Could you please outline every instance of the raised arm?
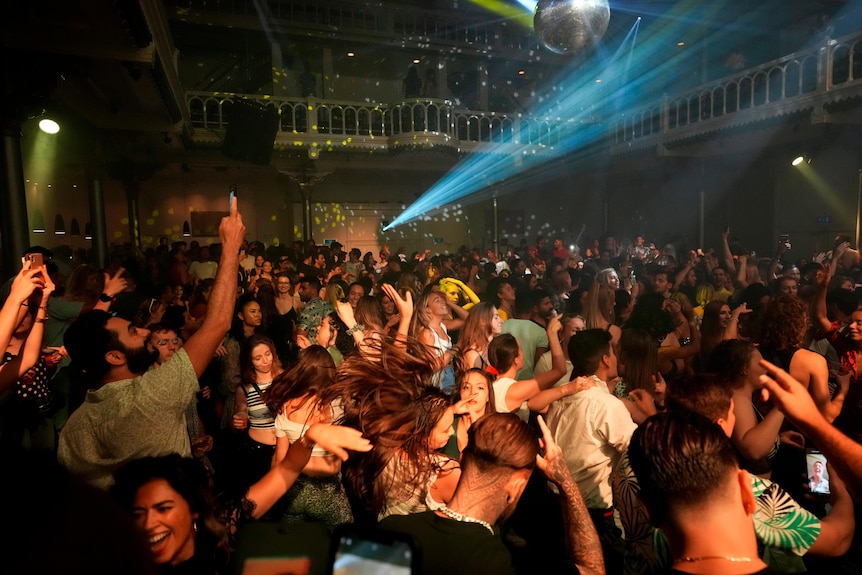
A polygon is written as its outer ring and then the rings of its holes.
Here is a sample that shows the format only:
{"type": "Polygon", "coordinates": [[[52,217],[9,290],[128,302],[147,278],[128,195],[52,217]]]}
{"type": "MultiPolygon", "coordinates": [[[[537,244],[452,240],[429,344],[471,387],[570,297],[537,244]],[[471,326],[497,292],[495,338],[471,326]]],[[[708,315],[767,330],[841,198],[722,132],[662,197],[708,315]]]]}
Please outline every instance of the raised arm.
{"type": "Polygon", "coordinates": [[[556,443],[542,416],[538,416],[538,422],[543,435],[544,457],[537,454],[537,466],[546,478],[557,486],[560,493],[563,521],[568,559],[571,564],[576,566],[582,575],[605,575],[605,569],[600,541],[596,530],[577,485],[573,479],[566,463],[562,450],[556,443]]]}
{"type": "Polygon", "coordinates": [[[219,234],[222,245],[222,251],[214,284],[208,302],[206,314],[203,324],[189,339],[184,348],[189,357],[198,377],[200,377],[229,329],[236,300],[237,272],[239,261],[239,248],[244,238],[246,229],[243,223],[242,217],[237,208],[237,198],[233,197],[230,209],[230,214],[222,219],[219,229],[219,234]]]}
{"type": "Polygon", "coordinates": [[[45,266],[41,266],[41,273],[44,280],[44,284],[41,294],[41,298],[38,303],[38,308],[33,325],[28,335],[22,350],[22,360],[19,369],[19,378],[37,363],[41,354],[44,331],[44,326],[47,318],[49,298],[55,287],[47,272],[45,266]]]}
{"type": "Polygon", "coordinates": [[[250,487],[245,498],[254,504],[253,518],[257,519],[264,515],[287,490],[291,487],[310,459],[313,447],[317,444],[345,461],[348,456],[347,450],[358,451],[370,451],[372,444],[357,430],[346,427],[328,424],[316,424],[309,427],[301,439],[291,444],[284,458],[274,465],[272,469],[257,482],[250,487]]]}
{"type": "Polygon", "coordinates": [[[858,463],[862,458],[862,445],[849,438],[827,421],[820,412],[807,390],[787,372],[772,363],[762,360],[760,364],[767,370],[767,374],[759,376],[764,389],[764,399],[769,399],[808,437],[814,442],[836,469],[846,483],[848,489],[857,501],[862,497],[862,467],[858,463]]]}
{"type": "Polygon", "coordinates": [[[750,460],[757,460],[767,456],[779,434],[785,416],[778,410],[772,410],[758,423],[750,398],[746,400],[743,393],[734,393],[734,413],[736,417],[736,422],[731,437],[739,452],[746,458],[750,460]]]}
{"type": "Polygon", "coordinates": [[[552,359],[552,369],[540,374],[531,379],[517,381],[510,386],[505,397],[506,406],[509,411],[513,411],[525,401],[529,400],[558,381],[566,373],[565,357],[559,339],[559,332],[562,326],[559,317],[555,315],[548,323],[547,332],[552,359]]]}
{"type": "Polygon", "coordinates": [[[816,277],[817,284],[815,294],[811,304],[814,325],[816,329],[823,332],[831,331],[832,325],[828,317],[826,298],[827,299],[828,286],[831,279],[830,267],[817,272],[816,277]]]}
{"type": "Polygon", "coordinates": [[[387,296],[394,302],[398,310],[400,319],[396,336],[396,345],[403,346],[407,339],[409,332],[414,309],[413,304],[412,294],[409,290],[405,290],[405,294],[402,298],[400,294],[391,284],[384,283],[381,288],[387,296]]]}
{"type": "Polygon", "coordinates": [[[736,264],[733,258],[729,243],[729,238],[730,230],[729,226],[725,225],[722,230],[721,236],[722,250],[722,261],[730,275],[736,268],[736,264]]]}
{"type": "Polygon", "coordinates": [[[722,340],[739,339],[738,331],[739,319],[741,315],[749,313],[753,311],[747,307],[747,303],[743,302],[732,311],[730,321],[723,333],[722,340]]]}

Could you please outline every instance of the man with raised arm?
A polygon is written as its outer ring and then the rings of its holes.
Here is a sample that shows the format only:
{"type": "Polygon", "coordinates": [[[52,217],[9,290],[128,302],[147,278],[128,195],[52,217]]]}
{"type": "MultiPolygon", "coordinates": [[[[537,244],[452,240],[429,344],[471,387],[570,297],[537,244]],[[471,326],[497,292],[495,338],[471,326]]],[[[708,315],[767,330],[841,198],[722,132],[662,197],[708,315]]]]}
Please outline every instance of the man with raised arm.
{"type": "Polygon", "coordinates": [[[235,303],[239,249],[245,234],[245,228],[234,197],[228,215],[222,219],[219,229],[223,249],[205,318],[201,327],[175,355],[158,369],[147,371],[158,353],[147,346],[149,331],[102,311],[95,311],[82,315],[65,334],[64,342],[72,361],[70,369],[74,377],[83,377],[90,389],[83,404],[70,418],[60,436],[58,458],[61,464],[96,486],[105,488],[110,485],[113,473],[120,464],[136,458],[174,453],[191,457],[191,452],[184,414],[199,388],[198,380],[229,328],[235,303]]]}
{"type": "Polygon", "coordinates": [[[479,573],[490,575],[515,573],[510,554],[493,527],[503,522],[515,509],[534,467],[538,466],[547,479],[555,484],[560,491],[568,555],[568,570],[562,566],[553,573],[605,574],[601,546],[580,493],[568,470],[564,457],[541,417],[539,421],[544,437],[545,457],[539,456],[539,442],[531,428],[514,414],[496,414],[483,416],[468,429],[468,443],[462,454],[460,479],[448,506],[442,506],[438,510],[409,515],[391,515],[380,523],[381,528],[411,535],[420,553],[420,573],[444,573],[448,575],[463,575],[479,573]]]}

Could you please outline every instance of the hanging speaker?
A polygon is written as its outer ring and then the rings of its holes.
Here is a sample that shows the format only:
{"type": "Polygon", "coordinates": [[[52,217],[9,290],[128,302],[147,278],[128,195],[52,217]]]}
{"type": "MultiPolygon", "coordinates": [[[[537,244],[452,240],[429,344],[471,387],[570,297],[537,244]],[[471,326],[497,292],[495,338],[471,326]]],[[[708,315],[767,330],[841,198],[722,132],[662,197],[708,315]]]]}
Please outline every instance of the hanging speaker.
{"type": "Polygon", "coordinates": [[[265,106],[255,101],[243,99],[234,99],[226,107],[227,120],[228,124],[222,148],[223,154],[232,159],[249,162],[260,165],[268,165],[273,151],[274,142],[278,127],[279,118],[278,110],[271,106],[265,106]]]}

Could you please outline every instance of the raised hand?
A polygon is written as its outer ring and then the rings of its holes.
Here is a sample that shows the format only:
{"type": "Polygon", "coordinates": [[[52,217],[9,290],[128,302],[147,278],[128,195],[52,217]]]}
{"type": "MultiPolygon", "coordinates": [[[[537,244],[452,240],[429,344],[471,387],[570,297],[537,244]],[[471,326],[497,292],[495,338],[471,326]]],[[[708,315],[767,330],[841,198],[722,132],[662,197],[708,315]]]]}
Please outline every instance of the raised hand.
{"type": "Polygon", "coordinates": [[[538,421],[542,434],[541,443],[545,452],[545,456],[537,455],[537,466],[547,479],[557,485],[561,485],[566,482],[571,480],[571,475],[567,465],[561,448],[556,443],[549,429],[545,423],[543,416],[539,415],[538,421]]]}
{"type": "Polygon", "coordinates": [[[362,435],[360,431],[349,427],[324,423],[317,423],[308,428],[304,436],[329,452],[344,460],[348,459],[348,450],[364,452],[370,451],[373,447],[370,441],[362,435]]]}
{"type": "Polygon", "coordinates": [[[127,280],[121,276],[126,270],[121,266],[112,276],[106,272],[104,274],[104,285],[103,292],[108,296],[112,297],[119,293],[123,292],[126,288],[128,284],[127,280]]]}
{"type": "Polygon", "coordinates": [[[390,284],[383,283],[382,289],[387,296],[395,303],[396,307],[399,311],[399,316],[408,318],[412,317],[413,311],[414,309],[412,295],[409,290],[405,290],[405,295],[404,297],[390,284]]]}

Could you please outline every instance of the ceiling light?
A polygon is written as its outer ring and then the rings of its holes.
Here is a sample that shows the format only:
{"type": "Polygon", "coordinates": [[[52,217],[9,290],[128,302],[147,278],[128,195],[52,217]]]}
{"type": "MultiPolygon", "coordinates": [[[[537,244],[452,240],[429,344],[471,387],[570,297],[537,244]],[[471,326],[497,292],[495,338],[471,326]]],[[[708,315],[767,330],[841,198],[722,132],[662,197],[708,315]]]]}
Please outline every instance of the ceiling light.
{"type": "Polygon", "coordinates": [[[420,64],[420,59],[414,59],[413,62],[413,64],[420,64]]]}
{"type": "Polygon", "coordinates": [[[55,121],[49,118],[44,118],[39,121],[39,128],[44,132],[50,134],[55,134],[59,132],[60,128],[59,124],[55,121]]]}
{"type": "Polygon", "coordinates": [[[805,157],[804,155],[800,155],[795,158],[791,161],[792,166],[797,166],[801,164],[805,161],[805,157]]]}
{"type": "Polygon", "coordinates": [[[524,75],[526,74],[525,70],[519,70],[518,74],[520,75],[524,75]]]}
{"type": "Polygon", "coordinates": [[[684,46],[685,44],[685,42],[683,41],[681,41],[677,43],[677,46],[684,46]]]}
{"type": "Polygon", "coordinates": [[[355,53],[353,52],[347,52],[347,56],[350,57],[354,57],[355,55],[355,53]]]}

